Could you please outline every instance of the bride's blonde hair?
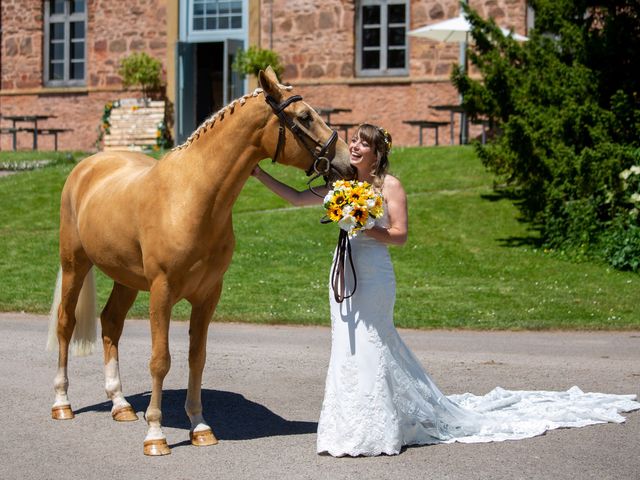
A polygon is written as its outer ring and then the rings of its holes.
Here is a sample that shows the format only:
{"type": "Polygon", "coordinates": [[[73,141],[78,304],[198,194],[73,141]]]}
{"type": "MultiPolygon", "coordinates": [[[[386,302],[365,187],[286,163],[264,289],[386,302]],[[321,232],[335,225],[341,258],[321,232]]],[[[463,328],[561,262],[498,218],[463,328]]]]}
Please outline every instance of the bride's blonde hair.
{"type": "Polygon", "coordinates": [[[389,166],[388,156],[390,152],[392,144],[392,139],[390,134],[384,129],[375,125],[364,123],[359,125],[355,135],[368,143],[373,147],[377,160],[371,173],[374,177],[373,186],[379,190],[382,186],[386,174],[387,174],[389,166]]]}

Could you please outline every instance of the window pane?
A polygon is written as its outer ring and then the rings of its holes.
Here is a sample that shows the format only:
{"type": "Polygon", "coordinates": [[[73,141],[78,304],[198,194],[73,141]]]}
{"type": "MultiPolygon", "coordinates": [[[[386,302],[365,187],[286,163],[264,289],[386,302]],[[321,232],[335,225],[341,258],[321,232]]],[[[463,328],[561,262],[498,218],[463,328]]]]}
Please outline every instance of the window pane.
{"type": "Polygon", "coordinates": [[[406,23],[405,8],[404,4],[393,4],[388,6],[388,23],[406,23]]]}
{"type": "Polygon", "coordinates": [[[204,29],[203,20],[202,18],[194,18],[193,21],[193,29],[196,30],[202,30],[204,29]]]}
{"type": "Polygon", "coordinates": [[[405,27],[393,27],[388,29],[388,44],[392,46],[405,46],[405,27]]]}
{"type": "Polygon", "coordinates": [[[84,13],[85,11],[85,1],[83,0],[73,0],[71,3],[71,13],[84,13]]]}
{"type": "Polygon", "coordinates": [[[71,79],[76,80],[80,80],[84,78],[84,62],[73,62],[71,65],[71,70],[70,75],[71,79]]]}
{"type": "Polygon", "coordinates": [[[221,14],[225,14],[229,13],[230,9],[230,3],[228,2],[220,2],[218,3],[219,13],[221,14]]]}
{"type": "Polygon", "coordinates": [[[228,29],[229,27],[229,18],[227,17],[220,17],[219,19],[219,23],[218,28],[221,29],[228,29]]]}
{"type": "Polygon", "coordinates": [[[235,16],[231,18],[232,24],[231,23],[231,28],[238,29],[242,28],[242,17],[238,16],[235,16]]]}
{"type": "Polygon", "coordinates": [[[380,46],[380,28],[367,28],[363,30],[363,46],[367,47],[368,46],[380,46]]]}
{"type": "Polygon", "coordinates": [[[387,55],[387,64],[388,62],[387,68],[405,68],[405,49],[395,49],[393,50],[388,50],[387,55]]]}
{"type": "Polygon", "coordinates": [[[51,40],[64,40],[64,23],[51,23],[50,26],[50,34],[51,40]]]}
{"type": "Polygon", "coordinates": [[[217,13],[217,3],[215,2],[207,2],[206,5],[206,14],[209,15],[216,15],[217,13]]]}
{"type": "Polygon", "coordinates": [[[214,18],[207,18],[206,23],[206,30],[214,30],[218,28],[217,25],[217,18],[213,17],[214,18]]]}
{"type": "Polygon", "coordinates": [[[204,14],[204,5],[201,3],[195,3],[194,6],[193,14],[197,16],[200,16],[204,14]]]}
{"type": "Polygon", "coordinates": [[[231,2],[230,4],[231,8],[231,12],[235,14],[241,14],[242,12],[242,2],[237,1],[235,2],[231,2]]]}
{"type": "Polygon", "coordinates": [[[71,31],[71,39],[84,39],[85,35],[84,34],[85,31],[84,26],[84,22],[72,22],[70,23],[71,31]]]}
{"type": "Polygon", "coordinates": [[[364,51],[362,61],[362,69],[380,69],[380,59],[379,50],[372,50],[370,51],[364,51]]]}
{"type": "Polygon", "coordinates": [[[64,63],[58,62],[51,62],[49,72],[50,70],[50,80],[64,80],[64,63]]]}
{"type": "Polygon", "coordinates": [[[363,25],[372,24],[380,24],[380,6],[375,5],[373,6],[363,6],[363,25]]]}
{"type": "Polygon", "coordinates": [[[64,14],[64,0],[54,0],[50,2],[50,13],[51,15],[58,14],[64,14]]]}
{"type": "Polygon", "coordinates": [[[84,42],[72,42],[72,49],[71,56],[72,60],[77,60],[84,59],[84,49],[85,45],[84,42]]]}
{"type": "Polygon", "coordinates": [[[53,61],[63,61],[64,59],[64,43],[62,42],[57,42],[55,43],[51,43],[50,46],[50,60],[53,61]]]}

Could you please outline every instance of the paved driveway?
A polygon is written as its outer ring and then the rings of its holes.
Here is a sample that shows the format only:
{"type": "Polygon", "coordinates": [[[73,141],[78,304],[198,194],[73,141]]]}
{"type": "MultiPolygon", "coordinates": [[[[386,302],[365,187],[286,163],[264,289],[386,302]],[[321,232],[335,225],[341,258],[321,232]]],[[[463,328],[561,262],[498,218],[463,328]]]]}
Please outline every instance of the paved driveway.
{"type": "MultiPolygon", "coordinates": [[[[166,432],[173,454],[159,459],[142,456],[142,442],[147,428],[144,421],[120,424],[112,421],[103,388],[102,354],[70,359],[70,397],[77,416],[73,421],[57,422],[50,419],[56,354],[44,351],[47,321],[43,316],[7,313],[0,314],[0,427],[0,479],[191,479],[195,478],[392,479],[640,479],[640,412],[628,413],[626,423],[557,430],[533,439],[487,444],[455,444],[409,448],[397,456],[337,459],[315,454],[315,434],[329,352],[329,328],[320,327],[257,326],[238,324],[215,324],[211,326],[203,390],[204,411],[221,443],[207,448],[192,447],[188,441],[188,424],[183,408],[187,376],[187,323],[174,323],[171,330],[172,368],[165,382],[164,408],[166,432]]],[[[484,393],[496,386],[514,389],[567,389],[576,384],[586,391],[640,394],[640,332],[604,333],[536,333],[432,331],[401,330],[401,335],[446,393],[484,393]]],[[[132,320],[127,322],[121,345],[121,368],[125,393],[141,417],[148,403],[150,380],[147,367],[150,349],[149,326],[145,320],[132,320]]]]}

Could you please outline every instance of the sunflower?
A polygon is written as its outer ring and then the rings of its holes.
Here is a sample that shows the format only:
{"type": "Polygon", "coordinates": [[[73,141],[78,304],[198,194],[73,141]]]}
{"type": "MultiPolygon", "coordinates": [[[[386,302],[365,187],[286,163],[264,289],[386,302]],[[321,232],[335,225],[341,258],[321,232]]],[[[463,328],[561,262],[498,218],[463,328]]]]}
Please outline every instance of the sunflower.
{"type": "Polygon", "coordinates": [[[327,209],[327,215],[331,221],[336,222],[338,222],[341,218],[343,214],[341,206],[335,204],[335,203],[331,203],[327,209]]]}

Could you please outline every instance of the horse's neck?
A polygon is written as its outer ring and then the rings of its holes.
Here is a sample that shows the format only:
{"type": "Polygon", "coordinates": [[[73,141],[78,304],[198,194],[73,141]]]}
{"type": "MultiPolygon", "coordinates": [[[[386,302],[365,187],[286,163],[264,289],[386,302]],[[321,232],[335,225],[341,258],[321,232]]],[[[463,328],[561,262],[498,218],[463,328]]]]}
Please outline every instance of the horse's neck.
{"type": "MultiPolygon", "coordinates": [[[[171,177],[183,179],[176,184],[185,185],[190,191],[185,193],[191,197],[196,196],[204,207],[216,210],[225,209],[230,210],[255,165],[266,155],[260,144],[256,143],[262,135],[255,132],[265,127],[267,111],[260,102],[261,97],[252,99],[244,105],[237,105],[231,110],[227,107],[223,114],[209,125],[204,124],[196,131],[195,138],[190,139],[184,147],[180,147],[163,160],[165,172],[171,177]]],[[[206,211],[198,213],[206,216],[206,211]]]]}

